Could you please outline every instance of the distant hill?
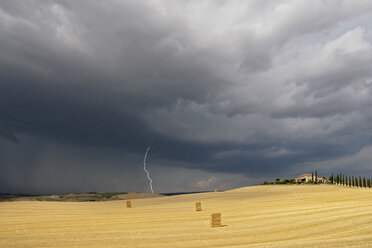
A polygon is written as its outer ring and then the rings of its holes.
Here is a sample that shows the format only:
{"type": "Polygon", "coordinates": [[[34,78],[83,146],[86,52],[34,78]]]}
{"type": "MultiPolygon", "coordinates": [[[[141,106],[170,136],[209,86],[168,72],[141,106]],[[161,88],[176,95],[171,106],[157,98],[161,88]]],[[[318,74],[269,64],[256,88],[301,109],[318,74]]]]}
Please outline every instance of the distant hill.
{"type": "Polygon", "coordinates": [[[145,193],[123,192],[90,192],[88,193],[76,193],[57,195],[36,195],[18,194],[4,193],[0,193],[0,201],[60,201],[73,202],[96,201],[106,201],[117,200],[134,199],[151,198],[158,197],[162,197],[165,195],[153,193],[145,193]]]}

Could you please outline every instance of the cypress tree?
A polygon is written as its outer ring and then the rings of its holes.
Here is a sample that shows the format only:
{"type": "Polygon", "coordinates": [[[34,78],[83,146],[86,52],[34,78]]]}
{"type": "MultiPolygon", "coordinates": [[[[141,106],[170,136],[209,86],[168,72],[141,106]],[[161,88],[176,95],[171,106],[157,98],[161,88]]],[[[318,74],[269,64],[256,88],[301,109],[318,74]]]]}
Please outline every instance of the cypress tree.
{"type": "Polygon", "coordinates": [[[355,187],[358,187],[358,180],[356,176],[355,177],[355,187]]]}
{"type": "Polygon", "coordinates": [[[317,182],[318,181],[317,172],[316,170],[315,172],[315,182],[317,182]]]}
{"type": "Polygon", "coordinates": [[[314,173],[312,171],[312,183],[314,180],[314,173]]]}
{"type": "Polygon", "coordinates": [[[358,187],[358,180],[356,176],[354,179],[354,186],[357,187],[358,187]]]}
{"type": "Polygon", "coordinates": [[[343,175],[342,178],[342,185],[345,186],[345,175],[343,175]]]}
{"type": "Polygon", "coordinates": [[[338,178],[338,184],[340,184],[341,186],[342,180],[342,179],[341,172],[338,178]]]}
{"type": "Polygon", "coordinates": [[[347,183],[347,175],[345,178],[345,174],[343,177],[344,181],[343,185],[345,186],[347,183]]]}
{"type": "Polygon", "coordinates": [[[349,176],[349,187],[351,187],[351,176],[349,176]]]}
{"type": "Polygon", "coordinates": [[[358,186],[361,187],[362,187],[362,180],[360,175],[359,177],[359,181],[358,186]]]}
{"type": "Polygon", "coordinates": [[[354,188],[355,183],[354,185],[354,176],[352,176],[352,185],[354,188]]]}
{"type": "Polygon", "coordinates": [[[367,187],[370,188],[371,188],[371,182],[369,177],[367,180],[367,187]]]}
{"type": "Polygon", "coordinates": [[[366,187],[366,180],[364,176],[363,178],[363,187],[367,188],[366,187]]]}
{"type": "Polygon", "coordinates": [[[342,183],[341,182],[341,178],[339,173],[338,175],[338,184],[342,183]]]}
{"type": "Polygon", "coordinates": [[[334,182],[334,177],[333,172],[331,178],[332,176],[331,181],[332,185],[334,182]]]}
{"type": "Polygon", "coordinates": [[[343,184],[345,187],[346,183],[347,175],[345,178],[345,175],[343,175],[343,184]]]}

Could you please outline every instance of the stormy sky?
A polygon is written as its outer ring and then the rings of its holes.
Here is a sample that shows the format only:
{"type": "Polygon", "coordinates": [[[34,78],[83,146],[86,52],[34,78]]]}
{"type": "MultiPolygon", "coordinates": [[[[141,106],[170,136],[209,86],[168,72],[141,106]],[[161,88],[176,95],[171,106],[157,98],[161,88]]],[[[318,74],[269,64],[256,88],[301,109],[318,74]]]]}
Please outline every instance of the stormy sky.
{"type": "Polygon", "coordinates": [[[195,191],[241,187],[276,178],[293,178],[297,175],[317,170],[320,176],[341,172],[356,175],[372,176],[372,1],[326,0],[241,1],[237,0],[192,1],[170,0],[143,1],[131,0],[60,0],[5,0],[0,2],[0,192],[27,193],[55,193],[101,191],[150,191],[142,161],[147,147],[151,147],[147,163],[155,192],[195,191]]]}

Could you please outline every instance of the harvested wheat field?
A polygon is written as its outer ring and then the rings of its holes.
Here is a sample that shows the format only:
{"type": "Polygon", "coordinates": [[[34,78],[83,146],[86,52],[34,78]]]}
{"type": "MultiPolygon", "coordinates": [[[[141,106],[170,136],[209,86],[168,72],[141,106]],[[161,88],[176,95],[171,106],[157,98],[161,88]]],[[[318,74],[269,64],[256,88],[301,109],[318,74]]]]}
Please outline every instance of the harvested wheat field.
{"type": "Polygon", "coordinates": [[[279,185],[277,186],[262,186],[248,187],[229,191],[132,200],[132,208],[126,208],[126,201],[90,202],[38,202],[34,201],[6,202],[0,203],[0,248],[15,247],[145,247],[287,247],[372,247],[372,190],[349,188],[331,185],[279,185]],[[222,227],[210,228],[211,213],[222,213],[222,227]],[[201,202],[202,211],[195,211],[195,202],[201,202]]]}

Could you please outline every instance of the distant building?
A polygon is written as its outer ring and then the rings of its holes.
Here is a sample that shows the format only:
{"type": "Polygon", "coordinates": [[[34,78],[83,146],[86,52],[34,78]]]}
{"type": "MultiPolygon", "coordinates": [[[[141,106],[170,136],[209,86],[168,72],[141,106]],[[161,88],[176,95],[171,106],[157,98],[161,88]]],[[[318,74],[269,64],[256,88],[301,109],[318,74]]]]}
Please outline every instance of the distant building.
{"type": "Polygon", "coordinates": [[[298,182],[308,182],[312,181],[312,175],[310,174],[304,174],[302,175],[301,175],[295,178],[295,181],[298,182]]]}
{"type": "Polygon", "coordinates": [[[318,176],[317,181],[320,182],[325,183],[328,181],[324,178],[319,178],[318,176]]]}
{"type": "MultiPolygon", "coordinates": [[[[298,182],[311,182],[312,180],[312,175],[310,174],[304,174],[302,175],[301,175],[295,178],[295,181],[298,182]]],[[[317,177],[317,182],[321,182],[323,183],[327,182],[327,180],[323,178],[317,177]]],[[[315,180],[315,175],[314,177],[314,182],[315,180]]]]}

